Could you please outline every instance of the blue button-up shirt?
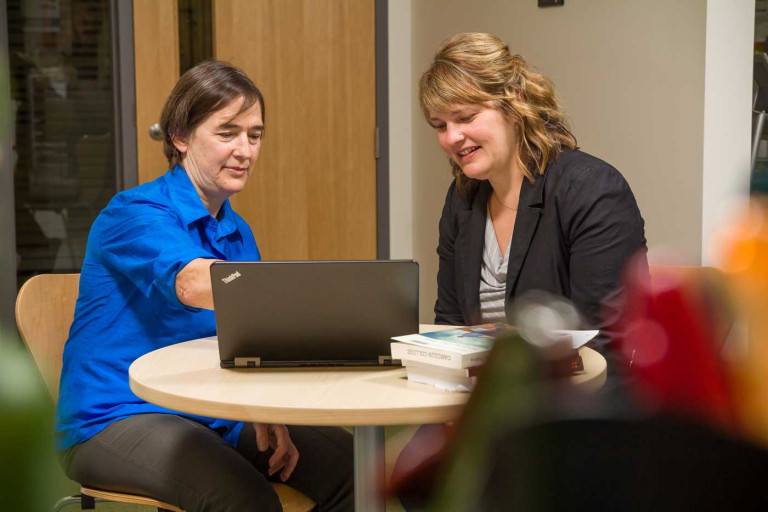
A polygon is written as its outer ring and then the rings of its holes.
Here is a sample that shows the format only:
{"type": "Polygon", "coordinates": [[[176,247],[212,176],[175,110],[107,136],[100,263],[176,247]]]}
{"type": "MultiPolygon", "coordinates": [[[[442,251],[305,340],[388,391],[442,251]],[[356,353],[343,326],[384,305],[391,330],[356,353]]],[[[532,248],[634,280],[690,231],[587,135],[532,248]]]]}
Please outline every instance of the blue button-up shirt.
{"type": "Polygon", "coordinates": [[[74,320],[65,346],[56,424],[57,447],[63,450],[88,439],[115,421],[143,413],[169,412],[192,418],[221,433],[227,442],[235,446],[243,423],[178,413],[147,403],[133,394],[129,387],[128,368],[135,359],[153,350],[186,340],[216,335],[214,311],[188,307],[179,302],[175,290],[176,275],[186,264],[197,258],[259,261],[260,255],[251,230],[226,200],[215,218],[210,215],[183,168],[178,166],[157,180],[117,194],[95,220],[89,235],[74,320]]]}

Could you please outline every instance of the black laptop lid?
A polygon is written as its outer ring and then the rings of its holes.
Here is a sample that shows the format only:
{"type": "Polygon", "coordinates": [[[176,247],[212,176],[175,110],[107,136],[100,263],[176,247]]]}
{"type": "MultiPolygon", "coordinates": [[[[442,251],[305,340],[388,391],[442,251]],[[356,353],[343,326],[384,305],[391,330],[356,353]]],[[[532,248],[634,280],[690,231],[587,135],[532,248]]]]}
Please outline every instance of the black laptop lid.
{"type": "Polygon", "coordinates": [[[418,332],[418,263],[408,260],[381,260],[377,261],[281,261],[259,262],[216,262],[210,267],[221,363],[223,367],[248,366],[286,366],[306,364],[328,365],[341,364],[383,364],[382,356],[389,357],[391,337],[418,332]]]}

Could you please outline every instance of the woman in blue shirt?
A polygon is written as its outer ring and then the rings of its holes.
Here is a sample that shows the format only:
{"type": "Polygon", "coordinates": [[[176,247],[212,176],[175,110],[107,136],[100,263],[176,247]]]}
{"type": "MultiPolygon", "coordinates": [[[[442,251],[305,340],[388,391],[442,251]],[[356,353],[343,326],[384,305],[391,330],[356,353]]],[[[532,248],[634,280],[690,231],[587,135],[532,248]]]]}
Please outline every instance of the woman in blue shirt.
{"type": "Polygon", "coordinates": [[[128,366],[137,358],[159,347],[216,334],[209,267],[216,260],[260,260],[260,254],[250,228],[232,208],[228,198],[243,189],[257,159],[264,130],[264,101],[260,91],[241,70],[211,59],[184,73],[166,102],[161,119],[170,171],[156,180],[116,195],[95,221],[89,235],[75,316],[65,348],[56,426],[57,442],[66,474],[83,485],[150,496],[175,505],[187,511],[215,511],[280,510],[280,504],[269,480],[279,479],[307,494],[318,503],[318,510],[352,510],[352,443],[350,434],[339,428],[287,427],[283,425],[253,424],[195,416],[165,409],[140,400],[128,387],[128,366]]]}

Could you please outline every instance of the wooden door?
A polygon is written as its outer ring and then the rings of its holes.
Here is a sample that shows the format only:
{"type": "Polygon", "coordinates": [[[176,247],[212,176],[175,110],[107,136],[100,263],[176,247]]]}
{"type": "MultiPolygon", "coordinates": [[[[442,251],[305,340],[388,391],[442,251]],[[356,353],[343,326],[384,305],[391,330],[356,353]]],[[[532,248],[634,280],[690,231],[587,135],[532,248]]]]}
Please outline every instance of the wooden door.
{"type": "Polygon", "coordinates": [[[214,55],[243,69],[263,91],[266,107],[265,132],[260,157],[247,188],[232,199],[233,205],[251,226],[265,259],[374,259],[376,255],[375,87],[374,0],[214,0],[214,55]]]}
{"type": "MultiPolygon", "coordinates": [[[[375,77],[374,0],[214,0],[214,56],[242,68],[264,92],[266,107],[266,131],[259,160],[247,188],[231,200],[235,208],[252,227],[264,259],[372,259],[376,257],[375,77]]],[[[158,122],[162,106],[179,76],[178,0],[133,0],[136,70],[136,113],[139,183],[147,182],[166,172],[167,166],[160,141],[150,139],[149,126],[158,122]]]]}
{"type": "Polygon", "coordinates": [[[176,0],[133,0],[136,104],[137,153],[138,167],[138,183],[146,183],[165,173],[169,165],[162,151],[163,142],[150,138],[149,130],[152,125],[159,122],[163,104],[179,77],[178,5],[176,0]]]}

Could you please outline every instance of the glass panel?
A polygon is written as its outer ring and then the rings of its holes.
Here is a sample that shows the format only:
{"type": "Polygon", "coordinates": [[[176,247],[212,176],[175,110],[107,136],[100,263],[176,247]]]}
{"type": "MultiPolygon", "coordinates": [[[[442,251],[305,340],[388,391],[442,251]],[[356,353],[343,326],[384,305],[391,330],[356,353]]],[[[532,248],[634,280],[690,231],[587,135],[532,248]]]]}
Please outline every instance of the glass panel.
{"type": "Polygon", "coordinates": [[[87,233],[95,217],[115,192],[114,125],[111,30],[109,0],[6,0],[8,19],[12,109],[14,117],[14,185],[16,216],[17,272],[19,284],[34,274],[48,272],[79,272],[84,256],[87,233]]]}
{"type": "Polygon", "coordinates": [[[765,122],[765,116],[758,114],[768,108],[768,84],[766,80],[768,73],[763,56],[768,50],[768,0],[757,0],[755,4],[754,65],[753,97],[754,101],[752,125],[752,161],[751,192],[768,193],[768,127],[765,122]]]}
{"type": "Polygon", "coordinates": [[[213,56],[212,45],[212,15],[211,0],[178,0],[179,20],[180,71],[182,74],[196,64],[213,56]]]}

